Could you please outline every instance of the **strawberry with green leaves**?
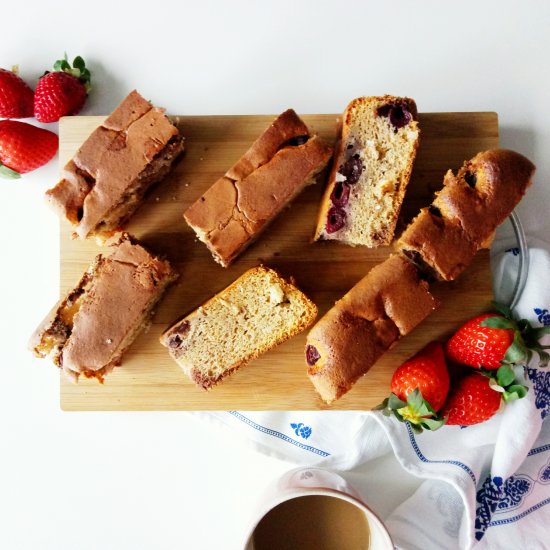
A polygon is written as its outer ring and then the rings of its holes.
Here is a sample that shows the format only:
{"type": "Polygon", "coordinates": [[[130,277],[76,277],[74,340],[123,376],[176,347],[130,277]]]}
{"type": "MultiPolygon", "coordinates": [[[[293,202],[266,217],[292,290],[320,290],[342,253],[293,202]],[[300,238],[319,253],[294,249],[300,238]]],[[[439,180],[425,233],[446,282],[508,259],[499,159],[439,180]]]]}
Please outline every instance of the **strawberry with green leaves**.
{"type": "Polygon", "coordinates": [[[490,379],[482,374],[477,372],[472,372],[458,381],[453,387],[445,404],[440,414],[446,418],[446,425],[460,425],[464,426],[477,424],[485,421],[494,416],[501,406],[501,393],[492,388],[490,383],[490,379]]]}
{"type": "Polygon", "coordinates": [[[45,164],[56,154],[58,147],[58,136],[54,133],[27,123],[13,120],[1,120],[0,125],[0,176],[7,178],[19,178],[22,173],[29,172],[45,164]]]}
{"type": "Polygon", "coordinates": [[[34,93],[27,83],[17,75],[17,68],[10,70],[0,68],[0,117],[5,118],[24,118],[33,116],[33,109],[34,93]]]}
{"type": "Polygon", "coordinates": [[[440,412],[441,416],[445,418],[447,425],[472,425],[486,421],[490,418],[506,403],[523,398],[529,389],[517,380],[513,368],[509,365],[502,365],[497,371],[482,369],[470,373],[453,383],[447,399],[440,412]]]}
{"type": "Polygon", "coordinates": [[[437,413],[445,401],[449,388],[449,375],[446,364],[442,344],[438,342],[431,342],[415,355],[400,366],[395,372],[391,381],[391,395],[376,408],[383,411],[386,416],[394,415],[401,421],[408,421],[415,431],[422,431],[422,428],[435,430],[442,426],[444,422],[437,413]]]}
{"type": "Polygon", "coordinates": [[[538,353],[541,367],[547,366],[550,359],[550,355],[545,351],[549,346],[543,346],[538,342],[544,334],[550,333],[550,327],[533,328],[527,320],[515,320],[510,309],[499,304],[494,304],[499,313],[492,313],[481,315],[470,320],[466,323],[451,337],[446,346],[446,355],[451,361],[476,368],[498,369],[503,365],[523,365],[529,362],[534,352],[538,353]]]}
{"type": "Polygon", "coordinates": [[[63,116],[77,114],[83,107],[90,89],[90,72],[86,67],[83,58],[79,56],[75,58],[71,67],[66,55],[63,59],[55,61],[53,72],[47,72],[39,79],[34,96],[34,117],[41,122],[56,122],[63,116]]]}

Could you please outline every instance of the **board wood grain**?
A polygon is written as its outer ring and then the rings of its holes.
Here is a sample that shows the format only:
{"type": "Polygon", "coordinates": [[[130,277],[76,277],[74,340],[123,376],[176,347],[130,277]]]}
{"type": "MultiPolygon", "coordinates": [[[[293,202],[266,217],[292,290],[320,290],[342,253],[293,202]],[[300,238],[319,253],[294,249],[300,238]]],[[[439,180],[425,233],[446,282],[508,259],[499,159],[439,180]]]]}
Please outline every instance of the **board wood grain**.
{"type": "MultiPolygon", "coordinates": [[[[207,393],[199,389],[187,378],[158,341],[160,333],[178,317],[198,306],[250,268],[261,263],[277,269],[285,276],[294,276],[298,285],[318,306],[320,316],[376,264],[384,260],[391,251],[390,247],[377,249],[354,248],[331,242],[310,244],[325,177],[324,173],[317,184],[306,189],[272,225],[228,270],[215,263],[204,245],[197,240],[182,218],[183,211],[233,164],[275,117],[274,116],[179,116],[177,121],[186,140],[186,153],[171,175],[152,191],[127,228],[156,252],[167,256],[182,275],[159,306],[149,331],[139,336],[124,357],[122,366],[115,369],[102,384],[85,378],[75,385],[61,376],[61,406],[63,410],[269,410],[370,409],[387,395],[390,379],[395,368],[429,341],[447,337],[461,322],[487,308],[492,297],[491,276],[488,251],[480,252],[470,268],[454,283],[435,283],[431,289],[443,304],[424,323],[390,350],[348,394],[329,407],[323,404],[307,378],[303,355],[305,334],[297,336],[244,367],[207,393]]],[[[422,134],[421,143],[400,221],[401,227],[414,216],[420,207],[429,204],[433,192],[441,187],[443,176],[448,169],[455,169],[479,151],[498,146],[498,119],[496,113],[430,113],[419,115],[422,134]]],[[[61,221],[61,273],[60,290],[63,294],[73,287],[97,253],[106,252],[93,241],[72,240],[70,224],[61,221]]],[[[60,121],[60,162],[62,167],[104,117],[66,117],[60,121]]],[[[311,129],[332,142],[335,138],[338,115],[304,115],[304,119],[311,129]]]]}

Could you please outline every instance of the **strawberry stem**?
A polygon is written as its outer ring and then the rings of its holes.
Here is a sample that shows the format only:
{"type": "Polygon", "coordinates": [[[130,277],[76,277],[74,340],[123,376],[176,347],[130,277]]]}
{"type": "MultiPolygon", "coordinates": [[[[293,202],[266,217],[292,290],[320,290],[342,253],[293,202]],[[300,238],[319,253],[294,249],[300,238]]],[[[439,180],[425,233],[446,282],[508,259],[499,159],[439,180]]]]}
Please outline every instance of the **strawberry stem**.
{"type": "Polygon", "coordinates": [[[482,326],[498,329],[510,329],[514,331],[514,338],[512,343],[506,351],[502,364],[508,364],[514,366],[524,365],[530,362],[534,351],[539,355],[539,367],[547,367],[550,361],[550,354],[544,351],[550,347],[541,345],[539,341],[543,336],[550,333],[550,327],[532,327],[530,322],[525,319],[517,319],[508,307],[493,301],[494,309],[503,316],[488,317],[479,324],[482,326]]]}
{"type": "Polygon", "coordinates": [[[91,74],[89,70],[85,65],[84,59],[80,56],[75,57],[72,65],[69,63],[66,51],[63,59],[56,60],[53,67],[54,72],[65,72],[80,80],[85,86],[87,92],[91,91],[91,74]]]}
{"type": "Polygon", "coordinates": [[[503,364],[496,372],[496,377],[494,370],[480,369],[481,373],[489,378],[489,383],[493,390],[497,391],[502,393],[502,398],[504,402],[510,402],[525,397],[528,391],[528,387],[523,385],[516,377],[514,370],[510,364],[503,364]]]}
{"type": "Polygon", "coordinates": [[[422,394],[418,388],[417,388],[407,396],[407,403],[400,399],[393,393],[380,404],[372,410],[381,410],[385,416],[394,416],[401,422],[408,422],[411,427],[415,432],[419,433],[426,429],[433,431],[437,430],[445,423],[446,419],[441,418],[429,403],[423,399],[422,394]]]}

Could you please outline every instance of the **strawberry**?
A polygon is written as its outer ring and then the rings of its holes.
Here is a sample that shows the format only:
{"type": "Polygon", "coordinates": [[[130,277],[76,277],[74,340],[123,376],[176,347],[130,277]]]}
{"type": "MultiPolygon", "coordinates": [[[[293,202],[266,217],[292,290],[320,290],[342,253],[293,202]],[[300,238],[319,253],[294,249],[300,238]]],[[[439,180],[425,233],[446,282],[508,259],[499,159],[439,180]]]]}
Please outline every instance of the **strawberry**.
{"type": "Polygon", "coordinates": [[[79,55],[74,59],[72,68],[65,53],[65,59],[55,61],[53,72],[47,72],[39,79],[34,96],[34,117],[41,122],[56,122],[63,116],[76,114],[83,108],[90,86],[90,72],[85,66],[84,60],[79,55]]]}
{"type": "Polygon", "coordinates": [[[0,123],[0,176],[17,179],[23,173],[29,172],[45,164],[56,154],[58,147],[58,137],[55,133],[45,130],[24,122],[3,119],[0,123]]]}
{"type": "Polygon", "coordinates": [[[545,350],[548,347],[540,345],[539,340],[542,335],[550,332],[550,327],[533,328],[527,320],[515,320],[510,309],[499,304],[494,304],[499,313],[489,313],[478,316],[465,323],[451,338],[446,346],[447,358],[452,361],[476,368],[497,369],[505,364],[512,365],[521,365],[529,362],[534,350],[538,353],[540,360],[540,366],[547,366],[550,356],[545,350]]]}
{"type": "Polygon", "coordinates": [[[420,431],[424,428],[434,430],[439,428],[443,423],[437,412],[441,407],[446,399],[449,388],[449,376],[441,342],[431,342],[414,356],[397,368],[391,380],[391,395],[376,408],[382,411],[387,416],[393,413],[400,421],[408,421],[416,431],[420,431]]]}
{"type": "Polygon", "coordinates": [[[459,380],[450,393],[448,398],[441,411],[442,416],[447,417],[446,425],[471,425],[483,422],[489,419],[499,410],[501,402],[501,393],[493,389],[490,384],[490,380],[482,374],[477,372],[473,372],[459,380]]]}
{"type": "Polygon", "coordinates": [[[491,328],[486,325],[481,325],[484,320],[491,318],[504,318],[496,314],[489,313],[480,315],[468,321],[451,337],[446,346],[447,357],[452,361],[476,368],[484,367],[488,369],[498,369],[504,359],[506,352],[514,340],[514,332],[509,328],[491,328]]]}
{"type": "Polygon", "coordinates": [[[33,116],[33,109],[34,93],[27,83],[16,74],[16,67],[11,71],[0,68],[0,117],[7,118],[24,118],[33,116]]]}

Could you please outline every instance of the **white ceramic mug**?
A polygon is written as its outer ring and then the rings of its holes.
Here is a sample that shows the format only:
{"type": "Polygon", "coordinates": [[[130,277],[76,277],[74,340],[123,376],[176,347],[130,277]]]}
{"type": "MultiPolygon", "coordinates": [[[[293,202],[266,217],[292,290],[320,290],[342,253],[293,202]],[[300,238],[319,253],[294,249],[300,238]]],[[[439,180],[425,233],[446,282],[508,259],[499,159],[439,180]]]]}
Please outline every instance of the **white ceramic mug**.
{"type": "Polygon", "coordinates": [[[268,487],[257,508],[257,513],[248,527],[244,541],[243,550],[255,550],[254,539],[254,532],[264,517],[272,510],[279,505],[300,497],[317,495],[331,497],[345,501],[359,509],[366,519],[370,533],[369,541],[364,548],[360,548],[356,550],[393,550],[394,546],[387,530],[382,522],[363,500],[356,490],[343,478],[334,472],[318,468],[298,468],[288,472],[268,487]]]}

